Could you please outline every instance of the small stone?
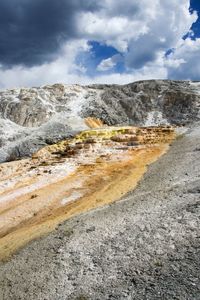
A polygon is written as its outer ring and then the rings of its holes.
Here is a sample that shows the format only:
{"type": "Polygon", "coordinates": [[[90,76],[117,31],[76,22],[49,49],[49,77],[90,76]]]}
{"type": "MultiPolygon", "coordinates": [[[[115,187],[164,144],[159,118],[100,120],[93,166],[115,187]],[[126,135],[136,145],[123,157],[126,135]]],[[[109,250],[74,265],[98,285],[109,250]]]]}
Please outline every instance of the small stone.
{"type": "Polygon", "coordinates": [[[95,226],[93,226],[91,227],[86,229],[87,234],[88,233],[96,231],[95,230],[95,226]]]}

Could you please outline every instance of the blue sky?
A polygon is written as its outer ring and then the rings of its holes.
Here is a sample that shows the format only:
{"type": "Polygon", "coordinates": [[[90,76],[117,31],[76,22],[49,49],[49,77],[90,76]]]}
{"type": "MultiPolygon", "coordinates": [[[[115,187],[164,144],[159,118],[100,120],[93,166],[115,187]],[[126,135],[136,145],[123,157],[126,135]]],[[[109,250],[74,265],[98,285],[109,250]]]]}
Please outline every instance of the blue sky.
{"type": "Polygon", "coordinates": [[[100,1],[94,0],[62,0],[58,1],[52,0],[1,0],[0,5],[0,88],[20,86],[32,86],[55,83],[55,82],[89,84],[94,83],[126,83],[138,80],[149,79],[159,79],[200,80],[200,16],[200,0],[104,0],[100,1]]]}
{"type": "Polygon", "coordinates": [[[198,0],[191,0],[190,3],[191,1],[190,5],[191,5],[190,9],[192,13],[195,9],[198,13],[198,20],[192,25],[192,29],[194,33],[194,35],[197,39],[198,38],[200,37],[200,1],[198,0]]]}
{"type": "MultiPolygon", "coordinates": [[[[86,68],[86,74],[91,77],[95,75],[101,74],[103,72],[100,70],[98,70],[98,67],[102,61],[109,58],[117,55],[122,58],[123,57],[121,53],[118,50],[111,46],[108,46],[102,43],[95,41],[89,41],[88,44],[91,48],[90,52],[83,52],[78,55],[76,59],[77,64],[80,64],[86,68]]],[[[114,72],[118,72],[122,73],[126,71],[125,68],[124,64],[122,59],[121,59],[111,69],[106,70],[102,71],[107,74],[111,74],[114,72]]]]}

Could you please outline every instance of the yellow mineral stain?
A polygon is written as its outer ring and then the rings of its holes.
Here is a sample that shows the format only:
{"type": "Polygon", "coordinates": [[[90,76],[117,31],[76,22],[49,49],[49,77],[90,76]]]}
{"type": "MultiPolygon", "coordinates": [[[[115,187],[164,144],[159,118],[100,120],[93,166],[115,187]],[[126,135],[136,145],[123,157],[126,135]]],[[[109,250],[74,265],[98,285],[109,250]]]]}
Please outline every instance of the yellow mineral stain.
{"type": "Polygon", "coordinates": [[[162,128],[138,128],[130,127],[111,127],[83,132],[72,139],[42,149],[35,154],[32,159],[2,164],[0,168],[1,177],[0,186],[2,190],[0,194],[0,260],[4,260],[31,241],[54,230],[58,224],[74,216],[111,203],[119,199],[134,188],[147,170],[147,166],[155,161],[168,150],[170,144],[175,137],[174,129],[168,127],[162,128]]]}

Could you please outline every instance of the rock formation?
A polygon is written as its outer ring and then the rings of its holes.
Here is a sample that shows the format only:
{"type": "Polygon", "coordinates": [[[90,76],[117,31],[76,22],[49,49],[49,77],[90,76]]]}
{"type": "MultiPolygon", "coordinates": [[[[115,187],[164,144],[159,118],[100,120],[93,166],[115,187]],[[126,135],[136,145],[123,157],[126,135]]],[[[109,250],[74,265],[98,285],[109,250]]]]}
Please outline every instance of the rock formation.
{"type": "MultiPolygon", "coordinates": [[[[56,144],[45,147],[33,154],[32,158],[3,164],[0,167],[0,259],[5,258],[29,241],[54,229],[56,225],[68,218],[96,207],[110,203],[120,198],[135,186],[146,170],[146,166],[166,152],[168,145],[175,137],[175,133],[173,127],[127,127],[102,127],[81,132],[71,139],[64,140],[56,144]]],[[[89,118],[88,122],[93,125],[101,125],[101,121],[89,118]]]]}
{"type": "Polygon", "coordinates": [[[31,299],[77,299],[199,299],[200,289],[199,271],[200,185],[199,171],[200,167],[200,82],[189,82],[153,80],[138,82],[122,86],[113,85],[71,86],[59,84],[37,88],[0,91],[0,175],[0,299],[31,299]]]}
{"type": "Polygon", "coordinates": [[[130,125],[160,125],[164,124],[183,125],[200,119],[199,108],[200,110],[200,83],[196,82],[152,80],[153,81],[141,81],[121,86],[117,85],[98,85],[86,86],[57,84],[50,86],[45,86],[38,88],[17,89],[2,91],[0,93],[0,162],[14,160],[18,158],[30,156],[33,153],[46,145],[55,143],[65,138],[74,136],[77,133],[90,127],[90,124],[84,120],[89,117],[93,117],[100,120],[107,125],[115,125],[119,124],[130,125]]]}

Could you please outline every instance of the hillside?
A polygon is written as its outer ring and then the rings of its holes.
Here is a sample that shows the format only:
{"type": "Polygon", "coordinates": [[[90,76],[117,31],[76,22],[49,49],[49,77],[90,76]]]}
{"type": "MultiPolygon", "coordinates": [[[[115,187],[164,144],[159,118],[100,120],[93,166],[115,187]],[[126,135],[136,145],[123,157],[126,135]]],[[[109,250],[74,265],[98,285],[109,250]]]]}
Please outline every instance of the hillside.
{"type": "Polygon", "coordinates": [[[161,124],[184,125],[196,121],[200,119],[200,83],[196,82],[151,80],[153,81],[141,81],[122,86],[114,85],[103,85],[83,86],[75,85],[71,86],[60,84],[38,88],[5,90],[0,92],[0,161],[2,162],[28,156],[48,144],[52,144],[65,138],[70,137],[80,131],[88,128],[83,118],[92,117],[98,118],[108,125],[157,125],[161,124]]]}
{"type": "Polygon", "coordinates": [[[200,82],[151,80],[138,82],[121,86],[115,85],[71,86],[60,84],[38,88],[9,90],[0,92],[0,161],[0,299],[33,300],[52,300],[165,299],[200,299],[200,251],[199,237],[200,219],[199,203],[200,186],[200,82]]]}

